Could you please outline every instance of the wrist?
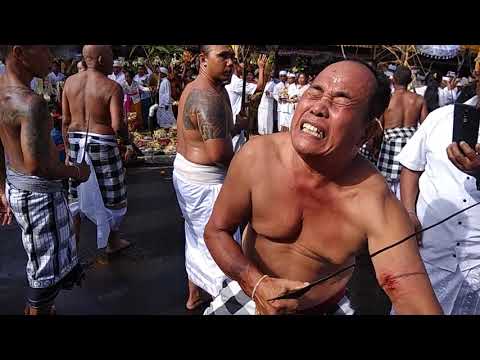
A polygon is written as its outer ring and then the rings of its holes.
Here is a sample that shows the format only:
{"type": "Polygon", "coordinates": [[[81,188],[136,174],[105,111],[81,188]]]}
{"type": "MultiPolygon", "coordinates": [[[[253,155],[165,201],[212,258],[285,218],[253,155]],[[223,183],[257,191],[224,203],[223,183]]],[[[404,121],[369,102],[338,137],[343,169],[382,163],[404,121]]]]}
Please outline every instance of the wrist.
{"type": "Polygon", "coordinates": [[[249,263],[245,271],[241,272],[238,281],[243,289],[247,292],[246,293],[251,295],[255,287],[264,275],[264,274],[259,271],[258,270],[255,266],[249,263]]]}

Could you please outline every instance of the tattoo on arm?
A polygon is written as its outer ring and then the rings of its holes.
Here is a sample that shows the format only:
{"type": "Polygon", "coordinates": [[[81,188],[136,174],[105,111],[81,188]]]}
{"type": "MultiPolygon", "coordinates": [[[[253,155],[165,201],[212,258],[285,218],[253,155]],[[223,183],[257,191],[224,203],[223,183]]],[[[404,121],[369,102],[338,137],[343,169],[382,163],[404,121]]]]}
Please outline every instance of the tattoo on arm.
{"type": "Polygon", "coordinates": [[[44,164],[50,163],[49,148],[48,144],[51,142],[49,131],[49,114],[46,102],[36,95],[31,101],[28,113],[25,116],[26,120],[22,127],[28,149],[31,153],[32,158],[44,164]]]}
{"type": "Polygon", "coordinates": [[[225,100],[222,95],[215,94],[204,90],[194,89],[189,94],[184,106],[183,116],[185,129],[190,130],[198,129],[204,141],[211,139],[225,139],[230,132],[229,127],[232,116],[230,105],[225,100]],[[196,124],[194,123],[196,119],[196,124]]]}

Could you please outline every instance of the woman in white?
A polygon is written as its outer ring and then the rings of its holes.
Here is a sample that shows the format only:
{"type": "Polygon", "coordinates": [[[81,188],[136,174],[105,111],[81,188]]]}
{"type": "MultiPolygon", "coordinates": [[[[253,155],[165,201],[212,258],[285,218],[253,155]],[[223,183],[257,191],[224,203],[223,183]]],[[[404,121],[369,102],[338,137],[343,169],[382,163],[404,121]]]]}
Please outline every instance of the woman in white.
{"type": "Polygon", "coordinates": [[[273,91],[275,86],[275,82],[273,81],[272,72],[269,76],[269,78],[264,90],[258,109],[258,133],[262,135],[273,134],[273,120],[274,102],[273,91]]]}
{"type": "Polygon", "coordinates": [[[431,112],[438,108],[446,105],[453,104],[456,100],[458,96],[458,89],[456,86],[456,81],[453,81],[448,78],[448,80],[441,78],[438,73],[434,73],[433,75],[429,75],[427,79],[427,86],[420,87],[415,89],[416,93],[424,97],[427,104],[428,111],[431,112]],[[447,84],[443,87],[441,86],[447,84]]]}
{"type": "Polygon", "coordinates": [[[289,130],[290,130],[291,126],[291,123],[295,109],[296,104],[298,100],[298,96],[299,92],[298,91],[297,84],[295,83],[296,79],[296,75],[293,73],[288,73],[287,77],[288,89],[288,98],[287,103],[288,101],[288,107],[287,109],[288,115],[287,115],[285,124],[281,124],[289,130]]]}
{"type": "Polygon", "coordinates": [[[307,77],[305,73],[300,73],[297,80],[298,99],[298,100],[303,96],[304,92],[308,89],[310,85],[307,82],[307,77]]]}
{"type": "Polygon", "coordinates": [[[135,73],[131,70],[125,71],[125,77],[121,84],[124,94],[124,110],[126,117],[131,112],[137,112],[137,123],[135,124],[135,128],[138,128],[142,126],[141,117],[140,92],[138,83],[134,79],[135,73]]]}
{"type": "Polygon", "coordinates": [[[143,64],[140,64],[137,69],[137,73],[133,79],[137,82],[140,90],[140,95],[141,109],[143,124],[144,129],[148,129],[148,121],[149,109],[151,105],[151,97],[152,91],[149,86],[150,84],[152,73],[150,69],[143,64]]]}

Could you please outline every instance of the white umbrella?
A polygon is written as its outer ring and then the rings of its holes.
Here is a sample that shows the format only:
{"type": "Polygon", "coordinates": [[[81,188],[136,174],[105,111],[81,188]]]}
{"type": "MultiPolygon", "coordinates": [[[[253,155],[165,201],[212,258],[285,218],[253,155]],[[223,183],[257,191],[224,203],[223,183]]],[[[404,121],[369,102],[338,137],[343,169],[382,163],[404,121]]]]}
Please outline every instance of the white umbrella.
{"type": "Polygon", "coordinates": [[[458,53],[460,49],[460,45],[416,45],[417,51],[423,55],[434,58],[441,59],[447,59],[454,58],[458,53]]]}

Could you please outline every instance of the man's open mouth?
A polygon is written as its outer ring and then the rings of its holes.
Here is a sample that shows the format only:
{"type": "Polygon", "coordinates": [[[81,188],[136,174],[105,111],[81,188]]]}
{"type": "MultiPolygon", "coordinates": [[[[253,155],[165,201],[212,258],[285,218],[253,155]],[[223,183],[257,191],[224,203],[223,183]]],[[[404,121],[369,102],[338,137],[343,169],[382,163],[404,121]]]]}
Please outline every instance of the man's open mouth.
{"type": "Polygon", "coordinates": [[[307,122],[306,122],[302,124],[301,132],[302,131],[308,134],[316,137],[320,139],[322,139],[325,137],[325,133],[324,132],[313,125],[307,122]]]}

